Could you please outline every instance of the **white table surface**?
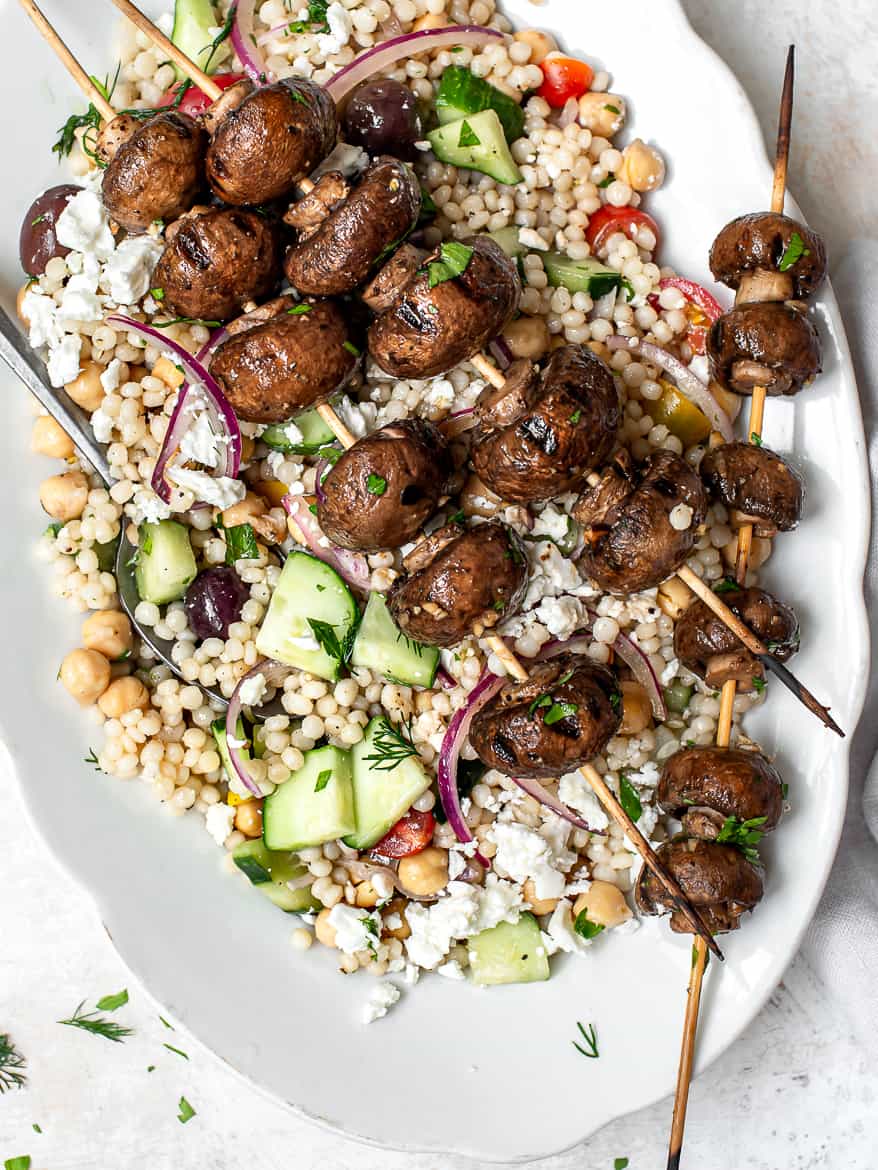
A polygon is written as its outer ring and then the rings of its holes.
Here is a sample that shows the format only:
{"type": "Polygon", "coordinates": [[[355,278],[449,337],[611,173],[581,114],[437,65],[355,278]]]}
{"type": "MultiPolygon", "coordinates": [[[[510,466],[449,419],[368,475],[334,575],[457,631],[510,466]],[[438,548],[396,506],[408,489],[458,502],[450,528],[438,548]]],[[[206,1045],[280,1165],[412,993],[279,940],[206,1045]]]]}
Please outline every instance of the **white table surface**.
{"type": "MultiPolygon", "coordinates": [[[[182,1040],[166,1030],[113,951],[88,897],[66,879],[32,836],[8,781],[0,775],[0,1032],[9,1030],[29,1060],[27,1089],[0,1096],[0,1160],[30,1153],[34,1170],[165,1170],[222,1170],[320,1167],[331,1170],[447,1170],[458,1162],[384,1152],[356,1144],[299,1120],[252,1089],[191,1039],[182,1040]],[[78,1002],[128,986],[133,999],[123,1015],[138,1033],[122,1046],[53,1023],[71,1013],[78,1002]],[[192,1103],[198,1115],[183,1128],[175,1117],[181,1093],[192,1103]],[[188,1062],[161,1047],[166,1041],[186,1048],[188,1062]]],[[[692,1088],[684,1163],[699,1170],[804,1170],[817,1167],[874,1170],[878,1153],[878,1068],[866,1058],[804,960],[798,957],[763,1012],[738,1042],[692,1088]]],[[[760,0],[683,0],[696,29],[732,66],[756,105],[767,138],[773,138],[784,47],[793,39],[799,52],[791,189],[837,259],[857,237],[878,236],[873,188],[878,177],[878,83],[874,67],[878,20],[872,0],[774,0],[770,8],[760,0]]],[[[608,1126],[581,1148],[538,1164],[541,1170],[609,1170],[615,1157],[628,1156],[631,1170],[657,1170],[664,1165],[670,1100],[608,1126]]],[[[682,1000],[653,1010],[682,1011],[682,1000]]],[[[230,1014],[237,1002],[229,990],[230,1014]]]]}

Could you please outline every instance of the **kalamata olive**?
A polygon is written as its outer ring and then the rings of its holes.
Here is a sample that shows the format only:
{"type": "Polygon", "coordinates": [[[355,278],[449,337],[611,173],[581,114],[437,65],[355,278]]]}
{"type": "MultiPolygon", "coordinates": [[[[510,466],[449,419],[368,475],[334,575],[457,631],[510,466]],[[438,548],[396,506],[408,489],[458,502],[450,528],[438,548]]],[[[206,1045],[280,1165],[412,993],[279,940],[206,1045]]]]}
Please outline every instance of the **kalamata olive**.
{"type": "Polygon", "coordinates": [[[203,570],[194,580],[186,592],[184,603],[190,627],[200,641],[212,637],[227,638],[229,626],[240,620],[242,609],[249,596],[249,589],[232,567],[220,566],[203,570]]]}
{"type": "Polygon", "coordinates": [[[385,153],[401,159],[413,158],[417,153],[413,144],[423,137],[417,100],[411,90],[401,83],[390,79],[378,79],[361,83],[350,97],[344,116],[345,139],[349,143],[360,146],[373,155],[385,153]]]}
{"type": "Polygon", "coordinates": [[[56,221],[66,206],[69,199],[82,189],[74,185],[61,185],[49,189],[39,196],[30,206],[23,219],[20,236],[20,262],[25,272],[32,276],[42,275],[50,259],[68,255],[70,249],[58,244],[55,232],[56,221]]]}

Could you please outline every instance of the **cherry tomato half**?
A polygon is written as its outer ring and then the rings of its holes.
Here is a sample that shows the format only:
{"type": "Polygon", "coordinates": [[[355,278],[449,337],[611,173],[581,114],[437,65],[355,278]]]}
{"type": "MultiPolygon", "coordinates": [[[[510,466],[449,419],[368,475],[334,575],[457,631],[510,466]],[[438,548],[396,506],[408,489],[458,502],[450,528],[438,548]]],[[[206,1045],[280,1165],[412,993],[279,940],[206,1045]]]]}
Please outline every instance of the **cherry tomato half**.
{"type": "Polygon", "coordinates": [[[622,232],[633,239],[640,228],[647,228],[654,235],[656,242],[654,253],[659,249],[661,237],[660,230],[655,220],[646,213],[631,207],[615,207],[605,204],[591,216],[586,231],[586,239],[595,255],[601,250],[610,236],[617,232],[622,232]]]}
{"type": "MultiPolygon", "coordinates": [[[[198,88],[194,84],[190,84],[178,108],[180,112],[194,118],[204,113],[212,104],[212,100],[198,88]]],[[[225,90],[245,78],[245,74],[229,73],[215,75],[212,79],[220,89],[225,90]]],[[[180,86],[187,83],[180,82],[163,95],[158,104],[158,108],[165,108],[174,105],[180,90],[180,86]]]]}
{"type": "Polygon", "coordinates": [[[553,108],[562,108],[570,98],[577,98],[589,90],[594,78],[594,71],[586,62],[558,55],[545,58],[540,65],[543,75],[543,81],[538,91],[538,96],[542,98],[553,108]]]}
{"type": "Polygon", "coordinates": [[[372,849],[370,853],[386,858],[398,859],[418,853],[425,849],[431,842],[436,821],[432,813],[412,809],[404,815],[372,849]]]}

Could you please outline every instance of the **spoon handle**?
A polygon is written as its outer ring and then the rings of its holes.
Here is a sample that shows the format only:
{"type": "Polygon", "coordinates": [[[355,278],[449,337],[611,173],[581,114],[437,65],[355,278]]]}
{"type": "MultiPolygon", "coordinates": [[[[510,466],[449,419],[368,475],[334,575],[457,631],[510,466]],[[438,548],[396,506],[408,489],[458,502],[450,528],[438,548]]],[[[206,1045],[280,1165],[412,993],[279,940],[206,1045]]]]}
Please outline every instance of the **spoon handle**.
{"type": "Polygon", "coordinates": [[[44,365],[5,311],[0,307],[0,356],[55,420],[62,426],[86,461],[91,465],[108,487],[113,481],[105,447],[94,439],[87,414],[70,400],[62,400],[63,391],[54,389],[48,382],[44,365]]]}

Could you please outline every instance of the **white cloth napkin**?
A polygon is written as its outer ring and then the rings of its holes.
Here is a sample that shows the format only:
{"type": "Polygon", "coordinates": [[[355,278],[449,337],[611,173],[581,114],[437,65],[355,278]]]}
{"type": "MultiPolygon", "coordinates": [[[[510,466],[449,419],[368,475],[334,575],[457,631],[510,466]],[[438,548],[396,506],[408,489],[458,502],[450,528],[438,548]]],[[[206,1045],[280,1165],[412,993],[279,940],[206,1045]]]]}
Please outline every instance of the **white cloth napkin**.
{"type": "Polygon", "coordinates": [[[871,466],[873,524],[865,588],[873,645],[871,677],[863,714],[852,743],[850,792],[843,834],[835,864],[822,900],[803,944],[803,954],[852,1024],[852,1029],[865,1046],[878,1050],[878,755],[878,568],[878,411],[878,304],[873,276],[878,269],[878,240],[860,240],[852,244],[832,274],[855,363],[871,466]]]}

